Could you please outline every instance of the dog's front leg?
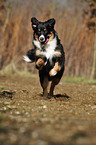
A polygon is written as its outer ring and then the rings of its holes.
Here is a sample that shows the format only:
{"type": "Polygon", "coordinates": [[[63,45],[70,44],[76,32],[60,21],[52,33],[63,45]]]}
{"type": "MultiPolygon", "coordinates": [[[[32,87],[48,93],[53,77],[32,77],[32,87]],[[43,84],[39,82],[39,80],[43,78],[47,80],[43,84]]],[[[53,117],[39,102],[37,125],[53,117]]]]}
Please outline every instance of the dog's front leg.
{"type": "Polygon", "coordinates": [[[43,69],[41,70],[39,70],[40,83],[43,89],[43,96],[46,97],[48,96],[47,90],[48,84],[48,77],[43,69]]]}
{"type": "Polygon", "coordinates": [[[49,94],[49,97],[52,97],[53,95],[54,90],[55,86],[59,83],[60,79],[61,78],[53,78],[52,81],[49,94]]]}
{"type": "Polygon", "coordinates": [[[44,60],[41,58],[39,58],[36,63],[36,68],[40,70],[43,68],[44,64],[44,60]]]}
{"type": "Polygon", "coordinates": [[[46,60],[45,56],[42,55],[42,51],[38,50],[36,50],[36,57],[37,59],[36,64],[36,68],[40,70],[42,69],[44,65],[46,60]]]}
{"type": "Polygon", "coordinates": [[[61,67],[60,67],[58,62],[56,62],[54,67],[50,70],[49,74],[50,76],[54,76],[58,73],[57,72],[61,70],[61,67]]]}
{"type": "Polygon", "coordinates": [[[44,77],[43,84],[42,83],[43,91],[43,97],[47,97],[48,95],[47,91],[48,83],[48,78],[46,77],[44,77]]]}

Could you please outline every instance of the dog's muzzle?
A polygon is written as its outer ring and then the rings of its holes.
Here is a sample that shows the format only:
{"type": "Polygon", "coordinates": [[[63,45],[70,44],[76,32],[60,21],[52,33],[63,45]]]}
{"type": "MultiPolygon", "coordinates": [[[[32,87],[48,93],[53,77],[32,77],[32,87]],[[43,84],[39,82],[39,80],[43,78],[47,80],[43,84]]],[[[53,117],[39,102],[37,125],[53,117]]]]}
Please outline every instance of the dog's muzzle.
{"type": "Polygon", "coordinates": [[[42,34],[39,38],[40,43],[41,42],[44,42],[45,40],[45,36],[42,34]]]}

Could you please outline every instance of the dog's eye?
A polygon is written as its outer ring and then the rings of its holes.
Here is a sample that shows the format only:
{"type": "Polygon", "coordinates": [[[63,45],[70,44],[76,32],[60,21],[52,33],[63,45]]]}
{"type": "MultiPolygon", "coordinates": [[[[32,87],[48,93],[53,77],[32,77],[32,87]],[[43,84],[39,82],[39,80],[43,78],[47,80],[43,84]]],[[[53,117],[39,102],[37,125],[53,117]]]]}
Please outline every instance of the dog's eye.
{"type": "Polygon", "coordinates": [[[44,32],[47,33],[47,31],[48,30],[44,29],[44,32]]]}
{"type": "Polygon", "coordinates": [[[42,32],[38,31],[38,35],[40,35],[40,33],[42,32]]]}

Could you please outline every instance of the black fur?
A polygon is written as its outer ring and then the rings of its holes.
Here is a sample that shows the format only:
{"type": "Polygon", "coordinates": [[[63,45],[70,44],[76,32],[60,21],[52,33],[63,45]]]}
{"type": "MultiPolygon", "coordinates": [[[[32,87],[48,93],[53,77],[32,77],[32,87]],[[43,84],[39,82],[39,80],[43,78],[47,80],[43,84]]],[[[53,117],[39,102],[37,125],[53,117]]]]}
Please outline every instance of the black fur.
{"type": "Polygon", "coordinates": [[[49,94],[51,96],[53,95],[53,90],[54,90],[55,85],[57,85],[59,82],[63,74],[64,71],[64,66],[65,66],[65,53],[64,53],[64,50],[62,44],[60,43],[60,39],[58,38],[58,36],[55,30],[54,31],[55,19],[49,19],[48,21],[45,21],[45,22],[41,22],[36,19],[35,17],[33,17],[31,18],[31,22],[32,22],[32,27],[34,31],[34,33],[33,33],[33,45],[34,45],[34,49],[32,49],[28,51],[27,54],[26,54],[28,58],[31,60],[31,62],[35,62],[36,63],[36,68],[38,68],[39,69],[39,77],[40,77],[40,82],[43,89],[43,92],[44,92],[44,96],[46,96],[47,97],[46,88],[47,88],[48,82],[47,81],[52,81],[51,88],[50,88],[50,91],[49,94]],[[58,66],[60,67],[60,70],[57,73],[56,75],[53,75],[51,77],[50,72],[54,67],[57,61],[58,62],[58,66]],[[38,60],[39,59],[41,58],[44,61],[44,65],[43,65],[42,69],[39,68],[39,67],[37,67],[38,64],[37,62],[38,60]],[[53,55],[51,54],[51,50],[49,50],[50,51],[50,53],[48,54],[48,49],[50,49],[51,48],[51,42],[53,42],[52,47],[55,47],[54,50],[52,51],[54,53],[53,55]],[[58,55],[57,54],[55,55],[55,52],[58,52],[62,55],[58,56],[59,54],[58,55]],[[40,51],[40,54],[37,55],[37,53],[36,52],[39,50],[40,51]],[[56,44],[55,44],[55,40],[56,40],[56,44]],[[53,56],[49,56],[49,54],[53,56]]]}
{"type": "Polygon", "coordinates": [[[36,55],[35,54],[36,50],[34,49],[29,50],[26,54],[27,57],[28,55],[28,57],[31,61],[32,64],[36,59],[36,55]]]}

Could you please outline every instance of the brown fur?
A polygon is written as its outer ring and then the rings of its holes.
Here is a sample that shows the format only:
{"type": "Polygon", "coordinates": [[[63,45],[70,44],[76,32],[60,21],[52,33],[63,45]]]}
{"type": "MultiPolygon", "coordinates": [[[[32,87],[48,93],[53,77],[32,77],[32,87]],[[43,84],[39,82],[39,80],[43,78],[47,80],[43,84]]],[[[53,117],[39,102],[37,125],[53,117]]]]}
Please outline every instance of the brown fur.
{"type": "Polygon", "coordinates": [[[49,75],[52,76],[53,76],[52,72],[53,70],[57,72],[61,70],[61,68],[58,64],[58,62],[56,62],[54,67],[52,67],[54,68],[50,70],[49,75]]]}
{"type": "Polygon", "coordinates": [[[36,56],[39,56],[41,52],[40,50],[36,50],[36,56]]]}
{"type": "Polygon", "coordinates": [[[56,62],[54,68],[55,72],[56,70],[57,72],[61,70],[61,68],[58,63],[59,62],[56,62]]]}
{"type": "Polygon", "coordinates": [[[44,62],[41,58],[39,58],[36,63],[36,65],[39,69],[40,70],[43,68],[44,62]]]}
{"type": "Polygon", "coordinates": [[[35,33],[35,38],[38,42],[39,41],[38,38],[38,37],[35,33]]]}
{"type": "Polygon", "coordinates": [[[53,39],[54,35],[51,31],[51,34],[47,35],[49,36],[49,41],[51,41],[53,39]]]}

